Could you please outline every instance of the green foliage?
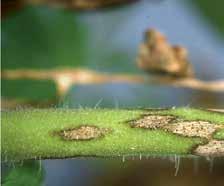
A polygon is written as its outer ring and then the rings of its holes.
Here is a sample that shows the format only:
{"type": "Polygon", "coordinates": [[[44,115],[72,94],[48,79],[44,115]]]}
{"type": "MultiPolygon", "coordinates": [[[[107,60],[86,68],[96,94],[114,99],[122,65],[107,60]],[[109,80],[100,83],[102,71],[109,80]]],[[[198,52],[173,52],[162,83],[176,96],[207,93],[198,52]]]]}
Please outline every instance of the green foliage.
{"type": "MultiPolygon", "coordinates": [[[[45,69],[63,67],[75,67],[84,66],[86,59],[87,37],[87,30],[77,15],[71,12],[59,9],[53,9],[45,7],[27,7],[6,18],[2,22],[2,55],[3,61],[2,66],[2,70],[9,69],[45,69]]],[[[25,80],[5,80],[1,80],[2,86],[2,96],[6,98],[12,98],[17,100],[34,101],[43,101],[55,99],[56,95],[55,85],[51,81],[25,80]]]]}
{"type": "Polygon", "coordinates": [[[107,71],[114,73],[126,73],[126,72],[130,73],[134,73],[138,72],[138,69],[135,64],[135,60],[136,56],[131,53],[130,52],[130,51],[122,49],[115,49],[112,47],[111,46],[109,53],[108,51],[104,51],[104,48],[101,49],[102,53],[99,61],[97,61],[97,64],[90,64],[92,69],[97,68],[96,70],[104,71],[109,72],[107,71]]]}
{"type": "MultiPolygon", "coordinates": [[[[139,154],[146,155],[163,155],[180,154],[184,155],[191,154],[191,149],[196,145],[200,144],[204,141],[199,138],[182,137],[174,134],[159,130],[147,130],[138,128],[131,128],[127,121],[139,118],[141,115],[153,111],[149,110],[121,110],[99,109],[81,109],[77,110],[55,109],[48,109],[40,110],[37,109],[33,110],[22,110],[2,113],[2,159],[21,159],[44,158],[62,158],[80,156],[92,156],[105,157],[139,155],[139,154]],[[112,132],[101,138],[87,141],[66,141],[60,136],[54,133],[62,130],[75,128],[82,125],[86,125],[95,126],[101,128],[109,128],[112,132]]],[[[224,116],[220,114],[199,110],[182,108],[182,109],[159,110],[154,112],[157,114],[171,114],[189,120],[201,119],[202,120],[208,120],[212,122],[223,124],[224,116]]]]}
{"type": "Polygon", "coordinates": [[[48,100],[55,101],[56,99],[56,89],[55,84],[51,81],[46,81],[48,80],[43,81],[33,80],[4,80],[4,78],[1,82],[2,90],[1,95],[2,93],[2,97],[12,98],[16,98],[17,100],[24,101],[28,100],[37,101],[50,101],[48,100]]]}
{"type": "Polygon", "coordinates": [[[223,8],[224,6],[224,1],[220,0],[212,0],[214,1],[208,0],[191,0],[192,2],[192,3],[196,4],[198,8],[202,11],[203,15],[205,15],[211,23],[215,26],[218,31],[224,35],[224,20],[223,22],[224,14],[223,8]]]}
{"type": "Polygon", "coordinates": [[[85,60],[87,35],[86,29],[82,23],[78,20],[78,16],[72,12],[44,7],[27,7],[21,11],[7,18],[2,21],[2,58],[4,59],[4,63],[2,63],[2,69],[33,68],[37,68],[41,69],[65,66],[71,67],[83,65],[85,60]]]}
{"type": "Polygon", "coordinates": [[[224,129],[221,130],[216,133],[215,132],[214,138],[220,140],[224,140],[224,129]]]}
{"type": "Polygon", "coordinates": [[[42,168],[40,162],[36,161],[26,161],[21,164],[19,163],[14,164],[15,167],[12,167],[11,170],[5,178],[3,178],[2,185],[3,186],[40,186],[43,180],[44,173],[42,168]]]}

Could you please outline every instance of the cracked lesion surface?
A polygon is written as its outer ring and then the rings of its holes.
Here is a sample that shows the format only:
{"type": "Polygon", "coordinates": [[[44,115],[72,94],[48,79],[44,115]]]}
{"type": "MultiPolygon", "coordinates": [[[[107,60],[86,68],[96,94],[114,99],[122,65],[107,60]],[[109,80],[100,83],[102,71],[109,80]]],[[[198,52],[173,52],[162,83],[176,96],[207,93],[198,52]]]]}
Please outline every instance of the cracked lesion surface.
{"type": "Polygon", "coordinates": [[[196,155],[205,156],[219,157],[224,156],[224,143],[223,139],[222,141],[214,140],[212,140],[207,143],[208,144],[203,145],[199,145],[194,151],[194,152],[196,155]]]}
{"type": "Polygon", "coordinates": [[[131,127],[136,128],[154,129],[162,128],[163,127],[172,121],[175,120],[175,117],[173,116],[154,115],[147,115],[142,118],[132,122],[131,125],[131,127]]]}
{"type": "Polygon", "coordinates": [[[109,132],[110,130],[106,128],[100,128],[93,126],[80,126],[79,128],[69,129],[61,131],[60,134],[61,137],[66,140],[90,140],[98,138],[103,136],[109,132]]]}
{"type": "Polygon", "coordinates": [[[224,125],[220,125],[206,121],[194,120],[196,121],[187,121],[183,119],[174,117],[175,116],[163,115],[148,115],[141,118],[132,122],[131,123],[131,127],[138,128],[142,128],[155,130],[156,129],[161,129],[168,132],[182,136],[189,137],[198,137],[206,139],[206,144],[201,145],[197,146],[193,152],[194,154],[204,156],[214,156],[212,157],[220,156],[224,156],[224,140],[215,140],[213,139],[213,135],[217,132],[222,129],[224,129],[224,125]]]}
{"type": "Polygon", "coordinates": [[[192,137],[199,137],[208,139],[212,138],[213,133],[218,129],[220,128],[220,125],[218,125],[205,121],[180,121],[182,122],[175,123],[168,125],[164,126],[164,129],[175,134],[178,134],[183,136],[192,137]]]}

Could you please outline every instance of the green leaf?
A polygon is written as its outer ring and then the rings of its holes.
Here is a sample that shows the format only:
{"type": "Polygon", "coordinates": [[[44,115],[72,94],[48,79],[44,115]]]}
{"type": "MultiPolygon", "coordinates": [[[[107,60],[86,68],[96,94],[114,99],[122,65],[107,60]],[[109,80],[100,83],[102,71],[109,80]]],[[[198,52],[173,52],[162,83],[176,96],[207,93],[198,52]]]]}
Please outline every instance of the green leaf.
{"type": "Polygon", "coordinates": [[[87,32],[84,26],[80,21],[78,16],[71,12],[56,9],[52,9],[45,7],[27,7],[21,11],[2,21],[2,59],[3,57],[2,69],[33,68],[38,68],[43,69],[48,68],[63,67],[61,66],[71,67],[83,65],[85,61],[86,42],[87,40],[86,36],[87,32]]]}
{"type": "Polygon", "coordinates": [[[41,167],[40,161],[26,161],[22,163],[24,164],[18,164],[20,163],[15,164],[15,167],[11,169],[11,170],[5,178],[3,179],[2,184],[4,186],[40,186],[43,180],[44,176],[44,172],[42,168],[41,167]]]}
{"type": "MultiPolygon", "coordinates": [[[[8,17],[2,21],[2,70],[9,69],[44,69],[66,67],[77,67],[85,65],[87,41],[87,30],[85,26],[81,21],[79,16],[71,12],[58,9],[53,9],[45,7],[27,7],[9,17],[8,17]]],[[[2,96],[8,99],[28,101],[29,102],[38,101],[55,100],[57,95],[55,85],[52,81],[26,80],[8,80],[4,79],[1,81],[2,85],[2,96]]]]}
{"type": "Polygon", "coordinates": [[[8,99],[12,98],[16,98],[17,101],[21,101],[32,100],[33,102],[46,101],[50,101],[48,100],[54,101],[57,99],[56,96],[56,89],[55,84],[51,81],[46,81],[48,80],[43,81],[33,80],[2,80],[1,84],[2,88],[2,97],[4,97],[8,99]]]}
{"type": "Polygon", "coordinates": [[[212,0],[214,1],[208,0],[191,0],[191,2],[195,4],[207,19],[215,26],[218,31],[224,35],[224,20],[223,22],[224,14],[223,8],[224,6],[224,1],[220,0],[212,0]]]}

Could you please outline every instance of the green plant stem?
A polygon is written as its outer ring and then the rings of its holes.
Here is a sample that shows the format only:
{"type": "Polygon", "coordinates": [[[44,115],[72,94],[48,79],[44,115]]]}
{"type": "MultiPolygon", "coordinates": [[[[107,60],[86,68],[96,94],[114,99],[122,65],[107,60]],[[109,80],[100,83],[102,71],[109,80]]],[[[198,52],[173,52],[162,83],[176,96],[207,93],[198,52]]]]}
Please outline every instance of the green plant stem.
{"type": "Polygon", "coordinates": [[[179,108],[177,109],[136,109],[132,110],[128,109],[124,110],[114,109],[78,109],[74,110],[68,109],[38,109],[7,111],[2,111],[2,125],[1,129],[2,147],[1,152],[2,160],[4,160],[47,159],[78,157],[124,157],[133,156],[168,155],[192,155],[192,149],[205,142],[203,138],[186,137],[167,132],[159,129],[154,130],[130,127],[130,121],[136,120],[148,114],[159,115],[171,115],[189,121],[193,120],[195,121],[200,120],[207,121],[220,125],[224,124],[224,115],[219,113],[188,108],[179,108]],[[108,129],[109,132],[99,138],[87,140],[65,140],[60,134],[60,132],[77,128],[81,126],[93,126],[100,129],[108,129]]]}

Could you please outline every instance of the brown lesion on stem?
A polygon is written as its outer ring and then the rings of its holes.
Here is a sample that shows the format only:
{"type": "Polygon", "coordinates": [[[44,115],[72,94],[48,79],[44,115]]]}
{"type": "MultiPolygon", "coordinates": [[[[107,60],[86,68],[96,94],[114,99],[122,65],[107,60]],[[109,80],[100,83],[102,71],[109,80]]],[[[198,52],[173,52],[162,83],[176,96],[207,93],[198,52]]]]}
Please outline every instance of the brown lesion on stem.
{"type": "Polygon", "coordinates": [[[212,139],[212,135],[218,130],[224,128],[224,126],[220,125],[219,125],[205,121],[201,121],[199,120],[197,121],[181,121],[164,126],[164,130],[183,136],[190,137],[198,137],[208,139],[212,139]]]}
{"type": "Polygon", "coordinates": [[[148,114],[150,115],[146,115],[139,119],[129,122],[131,127],[136,128],[153,129],[151,130],[159,129],[179,135],[187,137],[198,137],[208,139],[212,139],[212,135],[217,131],[221,129],[224,129],[224,125],[217,124],[206,121],[199,120],[191,121],[185,120],[181,118],[171,115],[166,115],[148,114]]]}
{"type": "Polygon", "coordinates": [[[192,153],[197,155],[204,156],[213,156],[211,157],[220,156],[224,156],[224,141],[222,140],[215,140],[213,139],[213,135],[218,131],[224,129],[224,125],[217,124],[206,121],[199,120],[189,121],[183,119],[172,115],[166,115],[148,114],[150,115],[145,115],[138,119],[131,121],[129,121],[129,123],[132,128],[139,128],[153,130],[160,130],[181,136],[188,137],[198,137],[202,139],[204,141],[202,145],[197,146],[193,148],[192,153]]]}
{"type": "Polygon", "coordinates": [[[224,157],[224,140],[210,140],[207,144],[203,145],[199,145],[194,151],[195,154],[200,156],[215,157],[224,157]]]}
{"type": "Polygon", "coordinates": [[[131,127],[136,128],[153,129],[158,129],[163,127],[169,123],[170,123],[177,118],[173,116],[163,115],[145,115],[147,116],[142,116],[144,117],[137,120],[135,120],[130,123],[131,127]]]}
{"type": "Polygon", "coordinates": [[[81,125],[83,126],[77,127],[79,128],[66,129],[59,132],[58,135],[59,135],[65,140],[71,141],[76,140],[74,141],[85,140],[90,140],[99,138],[104,136],[110,132],[111,132],[111,130],[107,128],[99,128],[95,126],[81,125]]]}
{"type": "Polygon", "coordinates": [[[207,144],[201,145],[200,145],[194,149],[194,154],[201,156],[212,157],[224,157],[224,140],[210,140],[207,144]]]}

